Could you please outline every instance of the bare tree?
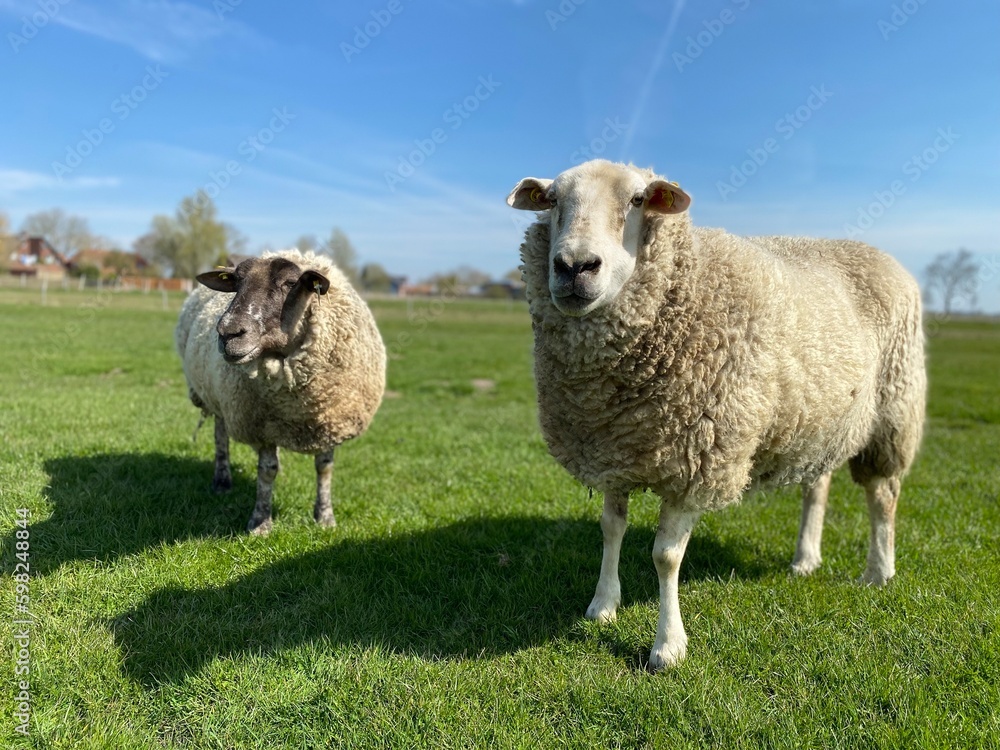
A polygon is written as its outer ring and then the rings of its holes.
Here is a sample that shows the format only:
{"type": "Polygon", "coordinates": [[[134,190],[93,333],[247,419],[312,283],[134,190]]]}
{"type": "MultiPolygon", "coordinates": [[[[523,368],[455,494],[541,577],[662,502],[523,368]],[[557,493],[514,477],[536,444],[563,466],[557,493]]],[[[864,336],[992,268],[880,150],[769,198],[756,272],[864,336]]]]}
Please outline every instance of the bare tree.
{"type": "Polygon", "coordinates": [[[347,235],[338,227],[334,227],[327,241],[322,249],[331,256],[338,268],[344,273],[355,288],[359,287],[360,280],[357,262],[357,254],[347,235]]]}
{"type": "Polygon", "coordinates": [[[938,294],[941,298],[944,313],[949,314],[956,302],[965,300],[970,308],[975,306],[978,298],[980,263],[969,250],[963,248],[956,251],[938,254],[924,271],[926,280],[924,295],[928,302],[932,302],[938,294]]]}
{"type": "Polygon", "coordinates": [[[38,212],[27,216],[22,224],[22,231],[31,236],[39,236],[45,238],[54,249],[66,258],[77,251],[94,246],[96,238],[91,232],[87,220],[81,217],[69,215],[61,208],[55,208],[50,210],[38,212]]]}

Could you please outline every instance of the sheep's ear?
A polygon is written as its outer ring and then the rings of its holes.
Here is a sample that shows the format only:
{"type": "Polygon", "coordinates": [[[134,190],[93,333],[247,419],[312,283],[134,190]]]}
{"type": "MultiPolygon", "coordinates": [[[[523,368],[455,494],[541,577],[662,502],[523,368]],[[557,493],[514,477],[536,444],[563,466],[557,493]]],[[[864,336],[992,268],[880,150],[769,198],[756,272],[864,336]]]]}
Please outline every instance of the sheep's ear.
{"type": "Polygon", "coordinates": [[[690,206],[691,200],[690,196],[675,183],[662,180],[655,180],[647,186],[645,193],[646,201],[646,208],[659,213],[668,214],[682,213],[690,206]]]}
{"type": "Polygon", "coordinates": [[[325,295],[329,289],[330,285],[330,281],[322,274],[314,270],[306,270],[300,277],[297,284],[303,289],[315,292],[320,295],[325,295]]]}
{"type": "Polygon", "coordinates": [[[195,278],[198,282],[207,287],[216,291],[231,293],[237,292],[237,283],[234,271],[230,269],[222,269],[200,274],[195,278]]]}
{"type": "Polygon", "coordinates": [[[516,209],[540,211],[550,209],[553,204],[547,196],[547,190],[554,180],[529,177],[521,180],[510,193],[507,197],[507,204],[516,209]]]}

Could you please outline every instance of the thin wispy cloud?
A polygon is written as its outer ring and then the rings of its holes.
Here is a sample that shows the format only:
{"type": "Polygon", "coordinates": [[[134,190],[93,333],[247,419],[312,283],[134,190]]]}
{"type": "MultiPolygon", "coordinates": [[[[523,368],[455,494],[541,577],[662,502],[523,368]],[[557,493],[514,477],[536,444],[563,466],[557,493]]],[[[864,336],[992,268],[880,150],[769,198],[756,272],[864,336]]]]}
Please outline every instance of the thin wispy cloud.
{"type": "MultiPolygon", "coordinates": [[[[229,16],[222,17],[216,11],[181,1],[167,0],[119,0],[113,3],[98,5],[76,0],[65,5],[58,4],[58,10],[49,17],[50,22],[71,30],[129,48],[153,62],[178,62],[220,40],[260,43],[264,40],[240,21],[229,16]]],[[[30,0],[4,0],[0,5],[0,10],[16,16],[30,16],[39,12],[39,6],[30,0]]]]}
{"type": "Polygon", "coordinates": [[[631,126],[624,135],[620,153],[623,160],[627,154],[645,111],[653,89],[654,82],[662,67],[680,17],[683,11],[686,0],[677,0],[675,4],[666,28],[661,38],[640,89],[629,122],[631,126]]]}
{"type": "Polygon", "coordinates": [[[85,177],[69,178],[61,180],[48,173],[11,169],[0,169],[0,195],[10,195],[31,191],[72,190],[106,188],[118,187],[121,183],[120,179],[116,177],[85,177]]]}

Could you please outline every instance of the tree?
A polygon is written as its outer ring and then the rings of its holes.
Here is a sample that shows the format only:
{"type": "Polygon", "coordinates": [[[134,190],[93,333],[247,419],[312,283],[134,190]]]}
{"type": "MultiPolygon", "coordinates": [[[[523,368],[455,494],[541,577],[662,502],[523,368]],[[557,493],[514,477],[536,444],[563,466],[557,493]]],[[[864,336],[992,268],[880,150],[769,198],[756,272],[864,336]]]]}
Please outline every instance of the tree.
{"type": "Polygon", "coordinates": [[[301,235],[293,244],[292,246],[303,252],[314,251],[323,252],[323,249],[315,235],[301,235]]]}
{"type": "Polygon", "coordinates": [[[965,300],[971,308],[976,304],[978,296],[980,263],[969,250],[962,248],[956,251],[938,254],[924,271],[926,280],[924,294],[928,302],[932,302],[936,296],[940,293],[945,314],[949,314],[955,302],[965,300]]]}
{"type": "Polygon", "coordinates": [[[97,238],[91,233],[87,220],[81,217],[69,215],[59,207],[27,216],[22,224],[22,231],[30,236],[43,237],[59,253],[67,257],[80,250],[93,246],[97,238]]]}
{"type": "Polygon", "coordinates": [[[345,233],[338,227],[334,227],[323,248],[332,258],[337,267],[344,273],[355,288],[359,287],[359,276],[356,251],[345,233]]]}
{"type": "Polygon", "coordinates": [[[153,218],[151,231],[136,240],[134,246],[135,251],[151,260],[160,262],[171,269],[174,277],[191,278],[206,269],[227,250],[227,233],[225,225],[217,220],[217,210],[211,198],[202,190],[193,196],[185,197],[181,202],[174,217],[158,215],[153,218]]]}
{"type": "Polygon", "coordinates": [[[388,293],[392,291],[392,280],[389,274],[380,264],[374,263],[364,265],[360,274],[361,287],[364,291],[371,292],[388,293]]]}
{"type": "Polygon", "coordinates": [[[135,269],[135,256],[118,249],[110,251],[105,262],[105,267],[111,269],[116,277],[120,277],[127,273],[132,274],[135,269]]]}
{"type": "Polygon", "coordinates": [[[435,286],[438,294],[451,297],[468,295],[473,288],[485,286],[492,279],[489,275],[470,266],[464,265],[445,273],[435,273],[424,281],[435,286]]]}
{"type": "Polygon", "coordinates": [[[464,265],[456,269],[453,274],[458,284],[468,289],[479,286],[482,286],[491,281],[490,275],[470,266],[464,265]]]}
{"type": "Polygon", "coordinates": [[[10,224],[8,216],[4,213],[0,211],[0,272],[5,272],[8,267],[11,259],[10,256],[14,252],[16,239],[10,235],[10,224]]]}
{"type": "Polygon", "coordinates": [[[225,266],[234,263],[234,256],[242,256],[247,254],[249,242],[249,238],[235,226],[229,223],[223,223],[226,236],[226,247],[223,256],[216,260],[215,266],[225,266]]]}
{"type": "Polygon", "coordinates": [[[516,268],[507,272],[503,277],[505,279],[514,282],[519,283],[523,281],[523,273],[520,268],[516,268]]]}

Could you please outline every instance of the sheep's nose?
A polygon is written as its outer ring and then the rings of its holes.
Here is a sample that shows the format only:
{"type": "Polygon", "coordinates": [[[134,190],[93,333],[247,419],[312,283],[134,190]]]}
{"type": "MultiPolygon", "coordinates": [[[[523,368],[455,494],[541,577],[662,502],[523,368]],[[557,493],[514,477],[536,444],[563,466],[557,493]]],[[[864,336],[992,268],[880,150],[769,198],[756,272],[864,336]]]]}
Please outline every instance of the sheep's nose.
{"type": "Polygon", "coordinates": [[[241,329],[234,332],[225,333],[219,332],[219,338],[223,344],[227,343],[232,340],[237,339],[241,337],[246,333],[246,329],[241,329]]]}
{"type": "Polygon", "coordinates": [[[223,319],[218,322],[216,329],[220,339],[223,343],[240,337],[246,334],[247,330],[245,326],[241,325],[238,321],[223,319]]]}
{"type": "Polygon", "coordinates": [[[581,257],[576,257],[561,253],[553,259],[553,268],[557,276],[571,279],[575,279],[580,276],[596,275],[601,268],[602,262],[600,258],[592,254],[581,257]]]}

